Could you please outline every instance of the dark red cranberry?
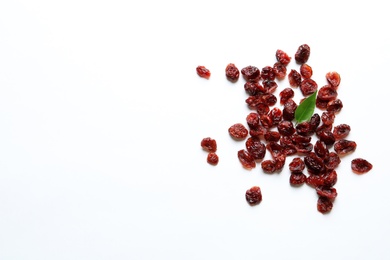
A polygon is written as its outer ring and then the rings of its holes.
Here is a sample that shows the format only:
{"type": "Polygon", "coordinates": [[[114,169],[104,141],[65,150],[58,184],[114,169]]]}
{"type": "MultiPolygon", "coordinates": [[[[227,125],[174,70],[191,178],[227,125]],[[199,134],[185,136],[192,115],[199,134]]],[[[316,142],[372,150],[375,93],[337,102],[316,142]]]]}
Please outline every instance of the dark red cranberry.
{"type": "Polygon", "coordinates": [[[250,66],[252,65],[245,67],[241,70],[241,73],[243,77],[246,81],[259,81],[261,74],[260,70],[255,66],[250,66]]]}
{"type": "Polygon", "coordinates": [[[325,171],[325,166],[322,159],[319,157],[313,152],[312,152],[310,153],[304,157],[304,161],[309,173],[315,174],[319,174],[325,171]]]}
{"type": "Polygon", "coordinates": [[[245,196],[246,200],[251,206],[259,204],[262,200],[262,195],[261,190],[259,186],[253,186],[253,187],[247,190],[245,196]]]}
{"type": "Polygon", "coordinates": [[[286,136],[290,136],[294,134],[295,133],[295,129],[293,123],[290,121],[284,120],[280,122],[279,123],[277,127],[277,128],[280,134],[286,136]]]}
{"type": "Polygon", "coordinates": [[[273,69],[274,68],[270,66],[266,66],[262,68],[261,73],[261,79],[266,80],[274,80],[275,78],[275,73],[273,69]]]}
{"type": "Polygon", "coordinates": [[[340,73],[334,72],[329,72],[326,74],[326,78],[329,83],[333,88],[337,89],[340,83],[341,79],[340,75],[338,74],[340,73]]]}
{"type": "Polygon", "coordinates": [[[275,76],[278,80],[282,80],[286,77],[287,73],[287,67],[281,63],[280,62],[276,62],[273,66],[274,71],[275,75],[275,76]]]}
{"type": "Polygon", "coordinates": [[[244,125],[240,123],[237,123],[229,127],[228,131],[231,136],[235,139],[240,140],[242,140],[247,137],[248,133],[248,131],[244,125]]]}
{"type": "Polygon", "coordinates": [[[337,98],[338,94],[336,90],[330,85],[326,85],[326,86],[321,87],[318,92],[317,96],[320,100],[327,101],[335,100],[337,98]]]}
{"type": "Polygon", "coordinates": [[[242,149],[243,150],[239,150],[237,154],[239,160],[243,167],[250,170],[251,169],[255,168],[256,166],[255,160],[251,154],[247,151],[242,149]]]}
{"type": "Polygon", "coordinates": [[[333,130],[333,134],[337,141],[338,140],[343,139],[347,137],[351,129],[351,127],[349,125],[345,124],[342,124],[335,126],[333,130]]]}
{"type": "Polygon", "coordinates": [[[262,85],[258,82],[247,81],[244,85],[244,89],[248,95],[252,96],[256,96],[261,95],[266,93],[266,91],[262,85]]]}
{"type": "Polygon", "coordinates": [[[251,154],[255,161],[256,160],[262,160],[264,157],[266,153],[266,147],[264,143],[262,143],[260,139],[255,137],[249,137],[246,142],[246,147],[247,151],[251,154]]]}
{"type": "Polygon", "coordinates": [[[301,82],[300,87],[301,91],[304,96],[307,96],[313,94],[318,88],[318,87],[317,83],[313,80],[309,78],[307,79],[305,79],[301,82]]]}
{"type": "Polygon", "coordinates": [[[313,73],[311,66],[309,66],[309,65],[305,63],[300,66],[300,74],[301,74],[303,78],[307,79],[312,77],[312,73],[313,73]]]}
{"type": "Polygon", "coordinates": [[[317,203],[317,210],[320,212],[324,214],[330,212],[332,210],[333,206],[333,204],[331,200],[326,197],[319,196],[317,203]]]}
{"type": "Polygon", "coordinates": [[[310,47],[306,44],[302,44],[298,49],[296,53],[295,54],[295,59],[297,63],[306,63],[308,61],[310,54],[310,47]]]}
{"type": "Polygon", "coordinates": [[[269,142],[275,142],[279,141],[279,140],[281,136],[279,132],[273,131],[267,131],[264,135],[264,139],[269,142]]]}
{"type": "Polygon", "coordinates": [[[354,173],[361,174],[369,172],[373,167],[373,165],[365,159],[361,158],[356,158],[351,161],[351,167],[354,173]]]}
{"type": "Polygon", "coordinates": [[[219,158],[217,154],[213,152],[210,152],[207,157],[207,162],[212,165],[217,165],[219,161],[219,158]]]}
{"type": "Polygon", "coordinates": [[[342,155],[350,153],[354,151],[356,151],[355,150],[357,146],[356,142],[344,139],[340,139],[342,140],[338,140],[335,144],[334,142],[334,148],[335,152],[339,155],[342,155]]]}
{"type": "Polygon", "coordinates": [[[337,99],[329,101],[327,105],[326,110],[331,112],[336,113],[340,112],[343,107],[343,104],[341,100],[340,99],[337,99]]]}
{"type": "Polygon", "coordinates": [[[288,78],[290,86],[295,87],[299,87],[302,81],[302,80],[301,76],[299,72],[293,69],[292,68],[289,74],[288,73],[288,78]]]}
{"type": "Polygon", "coordinates": [[[225,69],[225,72],[227,79],[233,82],[236,82],[238,80],[240,73],[238,68],[233,63],[229,63],[225,69]]]}
{"type": "Polygon", "coordinates": [[[300,157],[296,157],[291,161],[289,165],[289,169],[291,173],[302,173],[305,168],[305,164],[304,162],[300,157]]]}
{"type": "Polygon", "coordinates": [[[260,124],[260,117],[258,113],[252,112],[248,114],[246,118],[247,123],[250,129],[254,129],[258,127],[260,124]]]}
{"type": "Polygon", "coordinates": [[[331,187],[326,187],[321,186],[314,188],[316,189],[316,193],[321,197],[325,197],[331,200],[334,200],[337,196],[337,190],[335,188],[331,187]]]}
{"type": "Polygon", "coordinates": [[[274,173],[276,171],[275,162],[274,160],[265,160],[261,162],[261,166],[264,172],[267,173],[274,173]]]}
{"type": "Polygon", "coordinates": [[[291,185],[296,186],[301,185],[305,183],[307,179],[306,175],[301,172],[297,172],[299,173],[292,173],[290,176],[289,181],[291,185]]]}
{"type": "Polygon", "coordinates": [[[207,138],[203,138],[201,142],[201,147],[208,152],[216,152],[217,148],[217,145],[216,140],[209,137],[205,137],[207,138]]]}
{"type": "Polygon", "coordinates": [[[286,66],[290,63],[291,57],[288,56],[287,53],[279,49],[276,52],[276,60],[285,66],[286,66]]]}
{"type": "Polygon", "coordinates": [[[196,69],[197,74],[201,77],[208,79],[209,79],[210,75],[211,77],[211,72],[204,66],[198,66],[196,69]]]}
{"type": "Polygon", "coordinates": [[[279,94],[280,98],[280,104],[283,105],[288,101],[286,100],[288,100],[294,97],[294,92],[292,88],[286,87],[288,88],[283,89],[279,94]]]}

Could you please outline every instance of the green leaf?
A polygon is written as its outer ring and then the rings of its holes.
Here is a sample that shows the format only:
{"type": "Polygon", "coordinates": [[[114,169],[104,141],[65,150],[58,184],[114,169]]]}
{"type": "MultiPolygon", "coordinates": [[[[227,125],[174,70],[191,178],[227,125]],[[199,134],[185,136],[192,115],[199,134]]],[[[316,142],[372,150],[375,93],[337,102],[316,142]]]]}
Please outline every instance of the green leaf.
{"type": "Polygon", "coordinates": [[[308,121],[312,116],[314,112],[316,104],[316,97],[317,91],[316,91],[308,97],[299,105],[295,111],[295,120],[299,123],[306,121],[308,121]]]}

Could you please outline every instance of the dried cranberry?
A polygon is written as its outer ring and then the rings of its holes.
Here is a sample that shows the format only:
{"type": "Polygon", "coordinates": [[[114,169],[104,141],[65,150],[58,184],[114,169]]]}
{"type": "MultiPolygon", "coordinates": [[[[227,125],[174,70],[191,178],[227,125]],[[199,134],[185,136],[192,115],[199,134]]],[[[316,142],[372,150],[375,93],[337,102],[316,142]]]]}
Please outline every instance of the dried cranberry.
{"type": "Polygon", "coordinates": [[[261,125],[268,129],[273,127],[273,122],[271,117],[268,113],[267,115],[260,115],[260,119],[261,125]]]}
{"type": "Polygon", "coordinates": [[[327,213],[331,211],[333,207],[333,204],[331,200],[326,197],[319,197],[317,203],[317,210],[322,213],[327,213]]]}
{"type": "Polygon", "coordinates": [[[305,136],[309,136],[313,134],[312,128],[309,122],[303,122],[298,124],[297,124],[295,128],[296,128],[296,132],[300,135],[305,136]]]}
{"type": "Polygon", "coordinates": [[[282,156],[284,155],[284,151],[283,146],[276,142],[272,142],[272,141],[268,143],[267,143],[266,147],[269,151],[273,159],[275,159],[280,156],[282,156]]]}
{"type": "Polygon", "coordinates": [[[328,111],[336,113],[340,112],[343,107],[343,104],[341,100],[339,99],[334,99],[336,100],[332,100],[328,102],[326,109],[328,111]]]}
{"type": "Polygon", "coordinates": [[[322,173],[325,169],[325,167],[322,159],[319,157],[313,152],[310,153],[304,157],[304,161],[307,168],[309,172],[310,173],[314,174],[318,174],[322,173]]]}
{"type": "Polygon", "coordinates": [[[317,140],[314,146],[314,151],[317,156],[323,159],[327,158],[329,156],[329,152],[328,148],[327,148],[325,143],[319,140],[317,140]]]}
{"type": "Polygon", "coordinates": [[[283,105],[288,101],[286,100],[288,100],[294,97],[294,92],[292,88],[286,87],[288,88],[283,89],[279,94],[280,98],[280,104],[283,105]]]}
{"type": "Polygon", "coordinates": [[[355,150],[357,146],[356,142],[344,139],[340,139],[342,140],[338,140],[335,144],[334,142],[334,148],[335,152],[339,155],[342,155],[350,153],[354,151],[356,151],[355,150]]]}
{"type": "Polygon", "coordinates": [[[306,79],[305,79],[301,82],[300,87],[301,91],[304,96],[307,96],[312,94],[316,91],[318,87],[317,83],[313,80],[309,78],[308,78],[306,79]]]}
{"type": "Polygon", "coordinates": [[[243,167],[250,170],[251,169],[255,168],[256,166],[255,160],[251,154],[247,151],[242,149],[243,150],[239,150],[237,154],[239,160],[243,167]]]}
{"type": "Polygon", "coordinates": [[[338,165],[339,165],[341,161],[340,158],[337,153],[333,152],[330,152],[328,156],[324,159],[324,163],[327,170],[332,170],[336,169],[338,165]]]}
{"type": "Polygon", "coordinates": [[[289,181],[291,185],[296,186],[301,185],[305,183],[307,179],[306,175],[301,172],[297,172],[299,173],[292,173],[290,176],[289,181]]]}
{"type": "Polygon", "coordinates": [[[271,118],[274,126],[275,126],[282,120],[283,116],[283,112],[279,108],[275,107],[271,110],[270,109],[269,115],[271,118]]]}
{"type": "Polygon", "coordinates": [[[217,145],[216,140],[209,137],[205,137],[207,138],[203,138],[201,142],[201,147],[205,150],[209,152],[216,152],[217,148],[217,145]]]}
{"type": "Polygon", "coordinates": [[[298,49],[296,53],[295,54],[295,59],[297,63],[306,63],[308,61],[310,54],[310,47],[306,44],[302,44],[298,49]]]}
{"type": "Polygon", "coordinates": [[[278,124],[277,128],[280,134],[286,136],[290,136],[294,134],[295,133],[295,129],[293,123],[291,121],[283,120],[278,124]]]}
{"type": "Polygon", "coordinates": [[[329,83],[333,88],[337,89],[340,83],[341,79],[340,75],[338,74],[340,73],[334,72],[329,72],[326,74],[326,78],[329,83]]]}
{"type": "Polygon", "coordinates": [[[319,97],[317,95],[316,102],[316,107],[322,110],[325,110],[327,107],[329,101],[327,100],[323,100],[319,97]]]}
{"type": "Polygon", "coordinates": [[[252,112],[248,114],[246,118],[247,123],[250,129],[254,129],[258,127],[260,124],[260,117],[258,113],[252,112]]]}
{"type": "Polygon", "coordinates": [[[237,123],[233,125],[228,129],[229,134],[234,138],[238,140],[242,140],[242,139],[246,138],[249,132],[248,131],[243,124],[239,123],[237,123]]]}
{"type": "Polygon", "coordinates": [[[333,145],[335,142],[336,141],[334,136],[332,132],[329,130],[318,131],[317,135],[321,141],[325,143],[327,145],[333,145]]]}
{"type": "Polygon", "coordinates": [[[276,60],[282,64],[286,66],[288,65],[291,59],[292,58],[288,56],[287,53],[279,49],[276,52],[276,60]]]}
{"type": "Polygon", "coordinates": [[[267,131],[267,130],[264,126],[260,125],[255,128],[253,128],[249,130],[249,134],[254,137],[258,137],[259,138],[264,135],[267,131]]]}
{"type": "Polygon", "coordinates": [[[329,101],[334,100],[337,98],[338,94],[336,90],[330,85],[326,85],[322,87],[321,87],[318,92],[317,97],[323,101],[329,101]]]}
{"type": "Polygon", "coordinates": [[[263,162],[262,160],[261,166],[264,172],[267,173],[274,173],[276,170],[275,165],[275,161],[273,160],[264,160],[263,162]]]}
{"type": "Polygon", "coordinates": [[[273,66],[274,71],[275,75],[275,76],[278,80],[282,80],[286,77],[287,73],[287,67],[280,62],[276,62],[273,66]]]}
{"type": "Polygon", "coordinates": [[[337,196],[337,190],[335,188],[331,187],[326,187],[321,186],[314,188],[316,189],[316,193],[321,197],[325,197],[331,200],[334,200],[337,196]]]}
{"type": "Polygon", "coordinates": [[[273,131],[267,131],[264,135],[264,139],[269,142],[275,142],[279,141],[279,140],[281,136],[279,132],[273,131]]]}
{"type": "Polygon", "coordinates": [[[209,152],[211,153],[208,153],[207,160],[208,163],[212,165],[217,165],[219,161],[219,158],[217,154],[213,152],[209,152]]]}
{"type": "Polygon", "coordinates": [[[341,124],[336,126],[335,126],[333,130],[333,134],[337,141],[338,140],[343,139],[347,137],[351,129],[351,127],[347,124],[341,124]]]}
{"type": "Polygon", "coordinates": [[[244,88],[247,94],[249,94],[251,96],[256,96],[261,95],[266,93],[266,92],[263,86],[258,82],[253,82],[249,81],[244,84],[244,88]]]}
{"type": "Polygon", "coordinates": [[[237,81],[240,73],[238,68],[233,63],[229,63],[226,68],[225,71],[225,72],[227,79],[233,82],[237,81]]]}
{"type": "Polygon", "coordinates": [[[311,131],[315,132],[320,124],[320,116],[316,113],[315,112],[309,121],[310,127],[311,127],[311,131]]]}
{"type": "Polygon", "coordinates": [[[373,167],[373,165],[369,162],[366,160],[362,158],[356,158],[351,161],[351,167],[354,173],[361,174],[369,172],[373,167]]]}
{"type": "Polygon", "coordinates": [[[313,73],[311,66],[309,66],[309,65],[305,63],[300,66],[300,74],[301,74],[303,78],[307,79],[312,77],[312,73],[313,73]]]}
{"type": "Polygon", "coordinates": [[[322,119],[323,124],[328,125],[332,125],[334,122],[335,118],[335,114],[333,112],[325,111],[324,111],[321,116],[321,121],[322,119]]]}
{"type": "Polygon", "coordinates": [[[246,142],[246,146],[247,150],[252,156],[254,159],[255,160],[262,160],[264,157],[266,153],[266,147],[264,143],[262,143],[260,139],[255,137],[249,137],[246,142]]]}
{"type": "Polygon", "coordinates": [[[255,108],[256,108],[258,114],[260,115],[264,115],[268,114],[268,113],[270,110],[269,106],[267,104],[263,103],[258,103],[260,104],[257,104],[255,108]]]}
{"type": "Polygon", "coordinates": [[[263,86],[266,92],[266,93],[270,94],[275,92],[278,86],[276,82],[272,80],[264,80],[263,82],[263,86]]]}
{"type": "Polygon", "coordinates": [[[211,77],[211,72],[204,66],[198,66],[196,69],[197,74],[201,77],[208,79],[209,79],[210,75],[211,77]]]}
{"type": "Polygon", "coordinates": [[[289,169],[291,173],[302,173],[305,168],[305,164],[303,160],[301,158],[297,157],[291,161],[289,165],[289,169]]]}
{"type": "Polygon", "coordinates": [[[253,187],[247,190],[245,196],[246,200],[251,206],[259,204],[262,200],[262,195],[261,190],[259,186],[253,186],[253,187]]]}
{"type": "Polygon", "coordinates": [[[309,154],[313,149],[313,144],[311,143],[297,143],[295,146],[295,147],[297,151],[297,153],[304,154],[309,154]]]}
{"type": "Polygon", "coordinates": [[[262,68],[261,73],[261,78],[264,80],[274,80],[275,78],[275,73],[273,69],[274,68],[270,66],[266,66],[262,68]]]}
{"type": "Polygon", "coordinates": [[[285,120],[292,121],[294,119],[295,115],[295,110],[296,110],[298,105],[297,105],[293,99],[289,99],[285,102],[284,107],[282,111],[283,113],[283,119],[285,120]]]}
{"type": "Polygon", "coordinates": [[[293,69],[292,68],[289,74],[288,73],[288,78],[290,86],[295,87],[299,87],[302,81],[302,80],[301,76],[299,72],[293,69]]]}
{"type": "Polygon", "coordinates": [[[259,81],[261,74],[260,70],[255,66],[250,66],[252,65],[245,67],[241,70],[241,74],[242,74],[244,79],[247,81],[259,81]]]}

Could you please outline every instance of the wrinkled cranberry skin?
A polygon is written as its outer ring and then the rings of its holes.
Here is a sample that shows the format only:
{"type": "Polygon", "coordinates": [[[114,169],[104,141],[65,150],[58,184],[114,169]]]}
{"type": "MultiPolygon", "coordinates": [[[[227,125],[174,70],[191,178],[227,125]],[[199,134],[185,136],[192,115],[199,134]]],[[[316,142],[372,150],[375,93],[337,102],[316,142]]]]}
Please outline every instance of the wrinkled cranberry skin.
{"type": "Polygon", "coordinates": [[[256,82],[260,80],[261,73],[259,69],[255,66],[246,66],[248,67],[244,67],[241,71],[241,73],[243,77],[246,81],[252,81],[256,82]]]}
{"type": "Polygon", "coordinates": [[[266,147],[264,143],[262,143],[260,139],[255,137],[249,137],[246,142],[246,146],[247,150],[255,160],[261,160],[265,157],[266,151],[266,147]]]}
{"type": "Polygon", "coordinates": [[[284,107],[282,111],[283,113],[283,119],[285,120],[292,121],[294,119],[295,115],[295,110],[296,110],[298,106],[293,99],[289,99],[285,102],[284,107]]]}
{"type": "Polygon", "coordinates": [[[264,160],[261,164],[261,166],[264,172],[267,173],[274,173],[276,170],[275,161],[273,160],[264,160]]]}
{"type": "Polygon", "coordinates": [[[313,152],[312,152],[308,154],[308,155],[304,157],[304,161],[309,173],[315,174],[319,174],[325,171],[325,166],[322,159],[319,157],[313,152]]]}
{"type": "Polygon", "coordinates": [[[337,141],[338,140],[346,138],[351,130],[351,127],[349,125],[345,124],[341,124],[336,126],[333,128],[333,134],[337,141]]]}
{"type": "Polygon", "coordinates": [[[340,99],[337,99],[329,101],[326,107],[326,110],[330,112],[336,113],[340,112],[343,107],[343,104],[341,100],[340,99]]]}
{"type": "Polygon", "coordinates": [[[278,80],[282,80],[286,77],[287,73],[287,67],[281,63],[280,62],[276,62],[273,66],[274,71],[275,75],[275,76],[278,80]]]}
{"type": "Polygon", "coordinates": [[[269,114],[267,113],[271,110],[270,109],[268,105],[263,103],[258,103],[260,104],[257,104],[255,108],[256,108],[257,113],[260,115],[264,115],[269,114]]]}
{"type": "Polygon", "coordinates": [[[321,116],[321,121],[322,119],[323,124],[328,125],[332,125],[334,122],[335,118],[335,114],[333,112],[325,111],[324,111],[321,116]]]}
{"type": "Polygon", "coordinates": [[[288,87],[284,89],[279,93],[280,99],[280,104],[283,105],[288,101],[286,100],[288,100],[294,97],[294,93],[293,89],[292,89],[288,87]]]}
{"type": "Polygon", "coordinates": [[[363,174],[369,172],[373,167],[373,165],[369,162],[366,160],[362,158],[356,158],[351,161],[351,167],[354,173],[359,174],[363,174]]]}
{"type": "Polygon", "coordinates": [[[257,128],[260,124],[260,117],[258,113],[252,112],[248,114],[246,118],[247,123],[249,128],[252,129],[253,129],[257,128]]]}
{"type": "Polygon", "coordinates": [[[282,122],[283,116],[283,112],[279,108],[275,107],[271,110],[270,109],[269,115],[271,118],[274,126],[276,126],[281,120],[282,122]]]}
{"type": "Polygon", "coordinates": [[[331,187],[324,187],[320,186],[315,188],[316,189],[316,193],[321,197],[325,197],[331,200],[334,200],[337,196],[337,190],[335,188],[331,187]]]}
{"type": "Polygon", "coordinates": [[[323,159],[327,158],[329,155],[329,151],[325,144],[319,140],[317,140],[314,146],[314,151],[317,156],[323,159]]]}
{"type": "Polygon", "coordinates": [[[219,161],[219,158],[217,154],[213,152],[210,152],[207,157],[207,162],[212,165],[217,165],[219,161]]]}
{"type": "Polygon", "coordinates": [[[273,131],[267,131],[264,135],[264,139],[269,142],[275,142],[279,141],[279,140],[281,136],[279,132],[273,131]]]}
{"type": "Polygon", "coordinates": [[[275,73],[273,69],[274,68],[270,66],[266,66],[262,68],[261,73],[261,79],[266,80],[274,80],[275,78],[275,73]]]}
{"type": "Polygon", "coordinates": [[[337,98],[338,94],[336,90],[330,85],[326,85],[326,86],[321,87],[318,92],[317,97],[318,98],[324,101],[329,101],[334,100],[337,98]]]}
{"type": "Polygon", "coordinates": [[[342,155],[350,153],[355,151],[357,146],[356,142],[344,139],[341,139],[334,143],[334,148],[335,152],[339,155],[342,155]]]}
{"type": "Polygon", "coordinates": [[[334,144],[336,140],[333,134],[333,133],[329,130],[318,131],[317,135],[321,141],[325,143],[327,145],[332,145],[334,144]]]}
{"type": "Polygon", "coordinates": [[[275,92],[278,86],[276,82],[272,80],[268,80],[268,79],[263,81],[263,86],[266,92],[266,93],[271,94],[275,92]]]}
{"type": "Polygon", "coordinates": [[[209,152],[216,152],[217,148],[217,145],[216,140],[209,137],[205,137],[207,138],[203,138],[201,142],[201,147],[205,150],[209,152]]]}
{"type": "Polygon", "coordinates": [[[225,72],[227,79],[233,82],[236,82],[238,80],[240,73],[237,67],[233,63],[229,63],[226,68],[225,71],[225,72]]]}
{"type": "Polygon", "coordinates": [[[248,95],[252,96],[256,96],[261,95],[266,93],[266,92],[264,88],[259,82],[255,82],[247,81],[244,85],[244,89],[248,95]]]}
{"type": "Polygon", "coordinates": [[[326,197],[319,196],[317,203],[317,210],[320,212],[324,214],[330,212],[332,210],[333,206],[333,204],[331,200],[326,197]]]}
{"type": "Polygon", "coordinates": [[[295,129],[293,124],[292,122],[287,120],[284,120],[280,122],[279,123],[277,127],[277,128],[280,134],[286,136],[290,136],[294,134],[295,133],[295,129]]]}
{"type": "Polygon", "coordinates": [[[302,81],[302,80],[301,76],[299,72],[293,69],[292,68],[289,74],[288,73],[288,78],[290,86],[295,87],[299,87],[302,81]]]}
{"type": "Polygon", "coordinates": [[[261,190],[259,186],[253,186],[253,187],[247,190],[245,196],[246,200],[251,206],[259,204],[262,200],[262,195],[261,190]]]}
{"type": "Polygon", "coordinates": [[[306,63],[308,61],[310,54],[310,48],[307,44],[303,44],[299,46],[298,49],[295,54],[295,59],[297,63],[306,63]]]}
{"type": "Polygon", "coordinates": [[[305,136],[309,136],[313,134],[314,132],[312,130],[311,126],[309,122],[303,122],[298,124],[297,124],[295,128],[296,128],[296,132],[300,135],[305,136]]]}
{"type": "Polygon", "coordinates": [[[287,53],[282,50],[278,49],[276,52],[276,60],[285,66],[286,66],[290,63],[291,57],[288,56],[287,53]]]}
{"type": "Polygon", "coordinates": [[[333,170],[337,168],[337,167],[341,162],[341,160],[337,153],[333,152],[330,152],[328,156],[324,159],[324,163],[327,170],[333,170]]]}
{"type": "Polygon", "coordinates": [[[289,180],[290,184],[294,186],[301,185],[305,183],[306,183],[307,177],[301,172],[297,172],[299,173],[292,173],[290,176],[289,180]]]}
{"type": "Polygon", "coordinates": [[[251,169],[255,168],[256,166],[255,160],[251,154],[247,151],[242,149],[243,150],[239,150],[237,153],[238,158],[243,167],[250,170],[251,169]]]}
{"type": "Polygon", "coordinates": [[[338,74],[340,73],[334,72],[328,72],[326,75],[326,79],[331,86],[335,89],[336,89],[336,91],[339,86],[341,79],[340,75],[338,74]]]}
{"type": "Polygon", "coordinates": [[[289,165],[289,169],[291,173],[302,173],[305,168],[305,164],[303,160],[301,158],[297,157],[291,161],[289,165]]]}
{"type": "Polygon", "coordinates": [[[238,123],[233,125],[228,129],[229,134],[235,139],[240,140],[241,140],[247,137],[248,133],[249,133],[245,126],[240,123],[238,123]]]}
{"type": "Polygon", "coordinates": [[[307,79],[305,79],[301,82],[300,87],[301,91],[304,96],[307,96],[313,94],[318,88],[318,87],[317,83],[313,80],[309,78],[307,79]]]}
{"type": "Polygon", "coordinates": [[[210,75],[211,77],[211,72],[204,66],[198,66],[196,69],[197,74],[201,77],[208,79],[209,79],[210,75]]]}
{"type": "Polygon", "coordinates": [[[311,66],[309,66],[309,65],[305,63],[300,66],[300,73],[303,78],[307,79],[312,77],[312,73],[313,73],[311,66]]]}

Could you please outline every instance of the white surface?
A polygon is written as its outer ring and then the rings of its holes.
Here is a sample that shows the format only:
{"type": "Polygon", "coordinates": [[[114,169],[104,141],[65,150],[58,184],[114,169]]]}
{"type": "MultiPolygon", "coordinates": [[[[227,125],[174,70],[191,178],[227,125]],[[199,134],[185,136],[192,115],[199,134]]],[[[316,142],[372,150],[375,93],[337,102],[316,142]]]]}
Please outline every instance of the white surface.
{"type": "MultiPolygon", "coordinates": [[[[308,1],[166,1],[20,1],[0,2],[0,259],[73,259],[389,259],[390,229],[388,155],[388,133],[380,126],[387,121],[388,100],[386,96],[390,40],[387,25],[389,21],[384,1],[329,1],[319,4],[308,1]],[[344,158],[338,170],[339,179],[336,185],[339,194],[331,214],[323,215],[316,211],[316,193],[310,187],[292,188],[288,182],[289,174],[287,166],[281,174],[265,175],[258,167],[251,171],[243,170],[235,154],[245,143],[232,141],[226,129],[235,122],[244,122],[248,113],[242,79],[234,85],[224,77],[224,68],[231,61],[241,68],[248,65],[261,67],[275,63],[275,49],[281,49],[293,56],[299,44],[308,43],[313,51],[308,62],[314,69],[313,77],[320,86],[325,84],[324,74],[329,71],[338,71],[343,79],[338,93],[345,106],[335,123],[348,123],[353,128],[349,138],[359,143],[356,152],[344,158]],[[200,147],[201,138],[211,136],[217,140],[220,163],[215,168],[206,163],[206,154],[200,147]],[[364,157],[375,165],[370,173],[360,176],[351,173],[349,163],[353,157],[364,157]],[[245,190],[259,184],[263,192],[263,202],[255,207],[249,207],[244,198],[245,190]],[[213,74],[208,81],[195,74],[196,65],[206,65],[213,74]]],[[[278,92],[288,85],[285,81],[279,85],[278,92]]],[[[288,69],[297,67],[293,61],[288,69]]]]}

